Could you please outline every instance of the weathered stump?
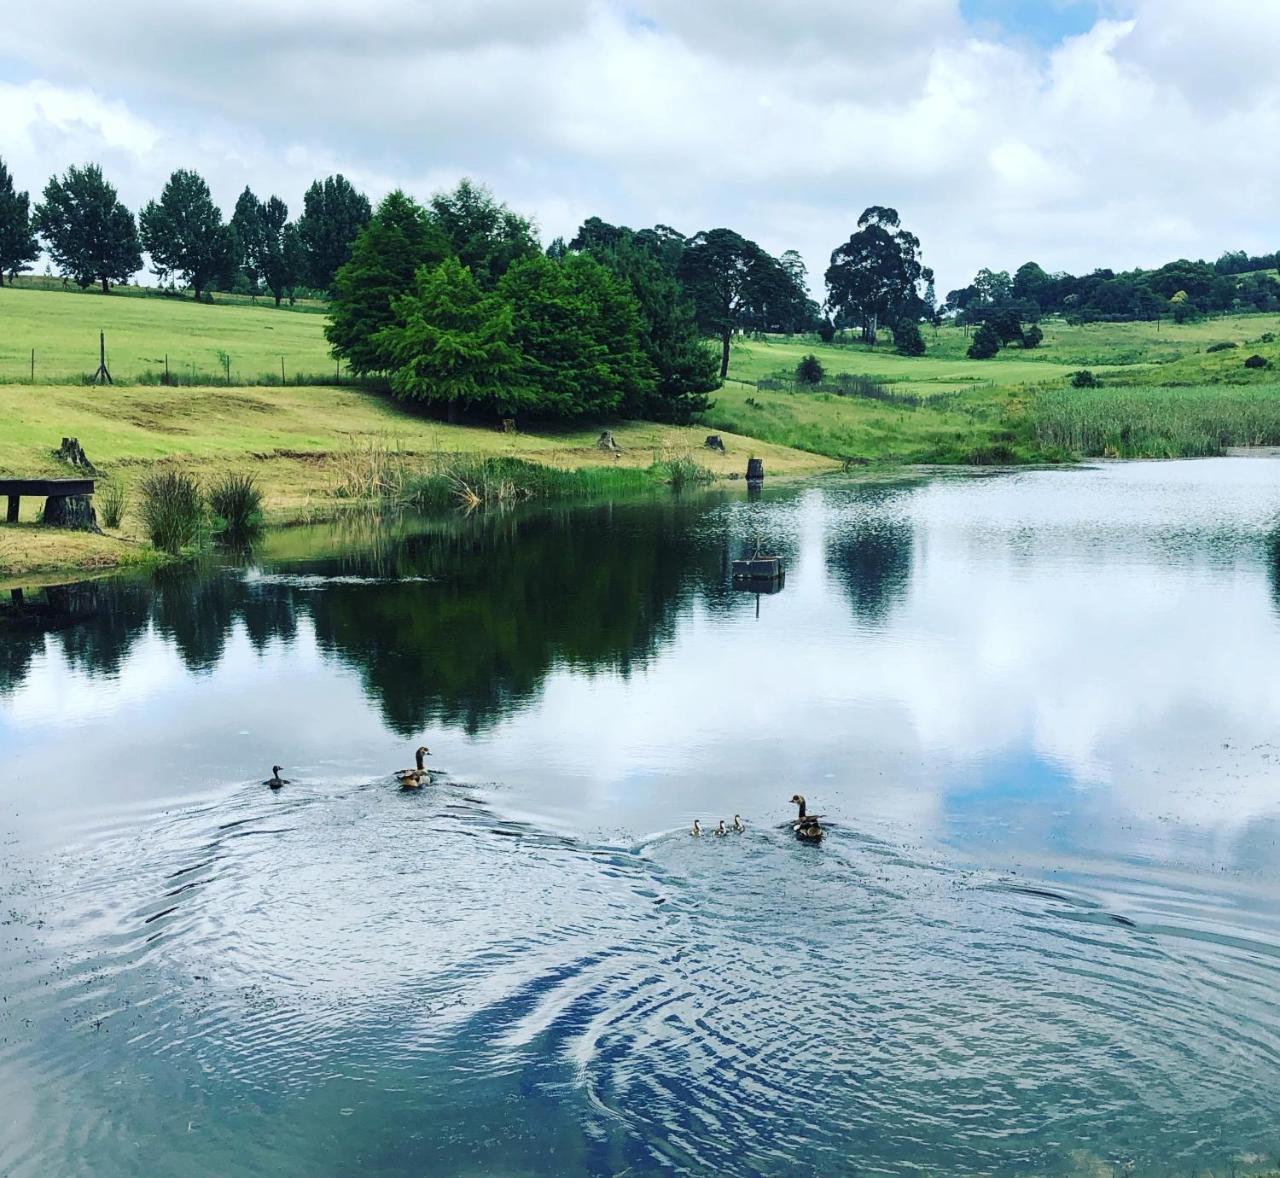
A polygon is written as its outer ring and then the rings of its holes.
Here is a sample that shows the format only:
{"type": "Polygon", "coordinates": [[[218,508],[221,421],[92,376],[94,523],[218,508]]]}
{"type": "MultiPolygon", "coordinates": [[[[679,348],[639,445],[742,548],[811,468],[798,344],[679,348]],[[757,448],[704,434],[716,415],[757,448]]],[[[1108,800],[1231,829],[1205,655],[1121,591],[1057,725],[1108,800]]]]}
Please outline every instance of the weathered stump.
{"type": "Polygon", "coordinates": [[[96,473],[96,469],[87,457],[82,447],[76,438],[63,437],[59,448],[53,452],[54,457],[88,473],[96,473]]]}
{"type": "Polygon", "coordinates": [[[508,434],[516,433],[516,422],[514,418],[503,418],[501,422],[501,431],[508,434]]]}
{"type": "Polygon", "coordinates": [[[765,476],[763,458],[751,457],[748,461],[746,479],[749,487],[761,487],[765,476]]]}
{"type": "Polygon", "coordinates": [[[704,447],[710,450],[725,452],[725,447],[721,438],[719,435],[708,435],[705,440],[704,447]]]}
{"type": "Polygon", "coordinates": [[[46,500],[42,520],[44,525],[80,531],[100,533],[90,495],[77,496],[49,496],[46,500]]]}
{"type": "Polygon", "coordinates": [[[596,444],[599,450],[616,454],[621,452],[611,432],[607,430],[601,432],[596,444]]]}

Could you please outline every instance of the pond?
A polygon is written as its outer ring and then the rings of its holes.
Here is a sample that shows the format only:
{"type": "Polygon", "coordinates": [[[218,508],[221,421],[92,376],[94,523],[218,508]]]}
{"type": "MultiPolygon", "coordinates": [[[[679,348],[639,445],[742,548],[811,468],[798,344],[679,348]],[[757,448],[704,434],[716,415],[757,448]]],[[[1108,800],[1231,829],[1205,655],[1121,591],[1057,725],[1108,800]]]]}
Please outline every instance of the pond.
{"type": "Polygon", "coordinates": [[[271,534],[254,553],[202,568],[28,591],[0,615],[0,1174],[423,1174],[968,1172],[988,1174],[1245,1173],[1280,1152],[1280,461],[1228,459],[777,486],[753,500],[740,488],[633,503],[442,518],[358,519],[271,534]],[[735,590],[729,562],[759,546],[788,562],[780,592],[735,590]],[[407,794],[393,780],[423,742],[440,772],[431,788],[407,794]],[[788,825],[797,791],[826,817],[820,845],[800,844],[788,825]],[[744,833],[691,839],[688,828],[738,814],[744,833]],[[276,793],[262,785],[277,762],[291,783],[276,793]]]}

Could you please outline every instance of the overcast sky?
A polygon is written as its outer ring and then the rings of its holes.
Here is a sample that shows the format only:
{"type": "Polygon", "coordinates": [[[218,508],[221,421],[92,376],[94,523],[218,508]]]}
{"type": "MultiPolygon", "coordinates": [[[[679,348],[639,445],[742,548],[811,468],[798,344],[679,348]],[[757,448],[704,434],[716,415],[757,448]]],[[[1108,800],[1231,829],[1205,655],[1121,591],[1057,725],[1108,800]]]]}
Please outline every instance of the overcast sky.
{"type": "Polygon", "coordinates": [[[1280,0],[732,0],[227,0],[196,4],[135,0],[37,0],[7,6],[0,50],[0,154],[34,198],[52,172],[98,160],[133,209],[155,196],[176,166],[200,170],[227,215],[242,187],[282,196],[295,214],[309,180],[341,170],[375,199],[398,184],[421,198],[470,174],[538,223],[545,242],[591,215],[634,226],[668,223],[686,233],[726,224],[774,251],[797,247],[817,277],[867,204],[892,204],[920,237],[942,294],[985,266],[1012,269],[1026,260],[1076,272],[1279,247],[1280,0]]]}

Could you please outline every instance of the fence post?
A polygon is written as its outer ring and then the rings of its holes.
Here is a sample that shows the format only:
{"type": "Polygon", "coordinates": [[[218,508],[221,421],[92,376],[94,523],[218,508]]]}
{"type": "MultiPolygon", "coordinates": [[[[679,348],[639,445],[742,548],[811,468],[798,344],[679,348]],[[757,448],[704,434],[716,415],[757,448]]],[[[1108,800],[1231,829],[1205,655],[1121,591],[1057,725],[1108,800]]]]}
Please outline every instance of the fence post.
{"type": "Polygon", "coordinates": [[[31,383],[35,384],[35,349],[32,347],[31,354],[31,383]]]}
{"type": "Polygon", "coordinates": [[[285,366],[285,358],[282,354],[281,359],[281,379],[282,387],[286,384],[285,366]]]}

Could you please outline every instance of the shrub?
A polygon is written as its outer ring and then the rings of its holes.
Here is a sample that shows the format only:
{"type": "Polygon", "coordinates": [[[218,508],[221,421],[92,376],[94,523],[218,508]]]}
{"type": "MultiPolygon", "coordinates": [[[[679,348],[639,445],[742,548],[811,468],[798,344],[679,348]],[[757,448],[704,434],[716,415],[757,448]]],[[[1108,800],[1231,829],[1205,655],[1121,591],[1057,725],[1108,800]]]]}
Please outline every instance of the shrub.
{"type": "Polygon", "coordinates": [[[1269,366],[1269,361],[1260,355],[1254,354],[1247,358],[1244,362],[1244,367],[1252,369],[1261,369],[1269,366]]]}
{"type": "Polygon", "coordinates": [[[1275,333],[1271,332],[1264,332],[1260,338],[1260,342],[1265,343],[1271,343],[1275,341],[1275,333]]]}
{"type": "Polygon", "coordinates": [[[831,343],[835,335],[835,328],[829,320],[824,320],[819,324],[818,331],[819,338],[825,343],[831,343]]]}
{"type": "Polygon", "coordinates": [[[925,352],[925,344],[919,325],[915,320],[904,319],[894,326],[893,331],[896,352],[900,355],[907,356],[922,356],[925,352]]]}
{"type": "Polygon", "coordinates": [[[967,352],[969,358],[977,360],[984,360],[994,357],[1000,351],[1001,343],[1000,335],[990,323],[983,323],[976,331],[967,352]]]}
{"type": "Polygon", "coordinates": [[[1219,342],[1208,346],[1205,350],[1206,353],[1215,353],[1236,348],[1238,345],[1234,342],[1219,342]]]}
{"type": "Polygon", "coordinates": [[[1023,342],[1023,347],[1027,349],[1037,348],[1043,340],[1043,332],[1038,325],[1033,325],[1024,333],[1023,342]]]}
{"type": "Polygon", "coordinates": [[[686,485],[698,485],[712,482],[715,478],[714,473],[700,464],[689,454],[683,454],[664,459],[655,464],[658,472],[671,487],[673,491],[680,492],[686,485]]]}
{"type": "Polygon", "coordinates": [[[1080,370],[1072,374],[1071,381],[1072,386],[1076,388],[1091,388],[1098,387],[1099,382],[1092,372],[1087,370],[1080,370]]]}
{"type": "Polygon", "coordinates": [[[804,356],[797,366],[795,372],[795,378],[798,383],[814,386],[820,384],[825,374],[825,371],[820,361],[812,353],[804,356]]]}
{"type": "Polygon", "coordinates": [[[262,494],[251,475],[226,474],[216,483],[209,493],[209,503],[213,513],[221,522],[223,531],[232,536],[247,536],[260,529],[262,522],[262,494]]]}
{"type": "Polygon", "coordinates": [[[115,529],[119,527],[127,502],[127,492],[124,484],[113,477],[103,483],[96,496],[97,504],[103,524],[108,528],[115,529]]]}
{"type": "Polygon", "coordinates": [[[195,544],[202,536],[206,515],[204,498],[196,480],[182,471],[168,470],[149,474],[140,483],[142,521],[148,536],[155,547],[170,554],[176,554],[184,548],[195,544]]]}

